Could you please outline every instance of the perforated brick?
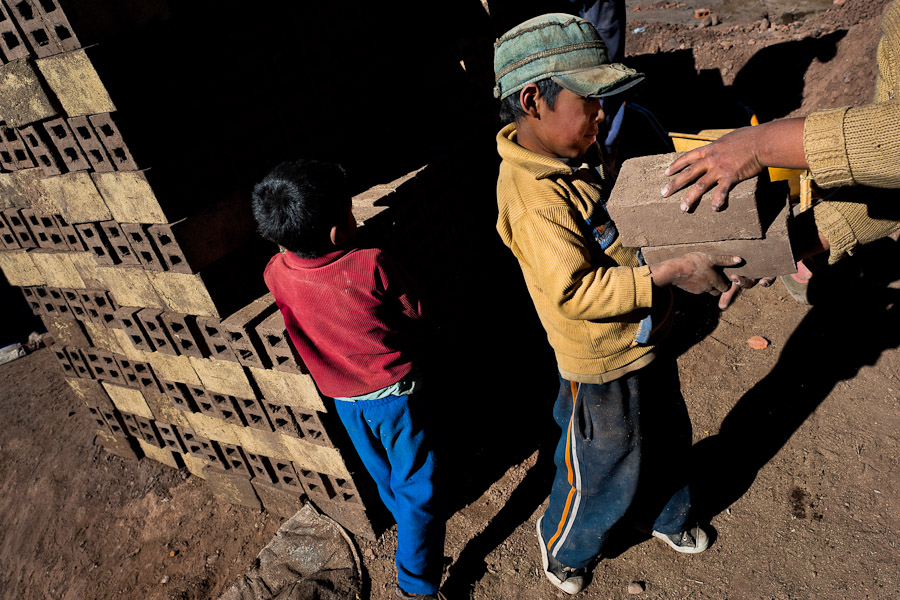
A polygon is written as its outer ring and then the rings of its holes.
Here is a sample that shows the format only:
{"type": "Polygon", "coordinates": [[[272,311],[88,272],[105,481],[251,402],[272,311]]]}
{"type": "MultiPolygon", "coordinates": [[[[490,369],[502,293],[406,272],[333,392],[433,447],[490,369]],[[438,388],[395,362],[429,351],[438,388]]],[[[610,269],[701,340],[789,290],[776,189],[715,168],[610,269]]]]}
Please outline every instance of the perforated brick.
{"type": "Polygon", "coordinates": [[[141,387],[138,376],[134,369],[134,361],[122,355],[114,355],[117,364],[122,375],[125,386],[130,388],[137,389],[141,387]]]}
{"type": "Polygon", "coordinates": [[[288,411],[292,414],[298,426],[300,437],[307,441],[318,445],[327,446],[333,446],[327,434],[324,426],[317,412],[296,406],[284,407],[288,411]]]}
{"type": "Polygon", "coordinates": [[[146,334],[137,318],[136,314],[140,309],[136,307],[119,307],[114,314],[119,323],[120,327],[126,334],[134,347],[139,350],[147,352],[153,352],[155,348],[146,334]]]}
{"type": "Polygon", "coordinates": [[[94,304],[93,290],[86,289],[76,290],[77,292],[83,308],[85,316],[83,320],[97,323],[101,323],[99,312],[94,304]]]}
{"type": "Polygon", "coordinates": [[[93,305],[97,315],[97,322],[109,327],[114,327],[117,322],[116,311],[118,307],[109,292],[104,290],[89,290],[93,301],[93,305]]]}
{"type": "MultiPolygon", "coordinates": [[[[45,249],[58,250],[59,248],[51,239],[52,232],[45,231],[44,222],[34,210],[29,208],[22,208],[19,212],[31,232],[32,236],[38,247],[45,249]]],[[[57,242],[62,240],[57,234],[57,242]]]]}
{"type": "Polygon", "coordinates": [[[127,238],[116,220],[110,220],[97,223],[104,233],[108,243],[114,251],[114,256],[122,265],[129,266],[135,266],[140,264],[139,260],[129,243],[127,238]]]}
{"type": "Polygon", "coordinates": [[[287,406],[271,402],[264,401],[264,405],[269,415],[273,427],[276,432],[295,437],[301,437],[298,427],[293,416],[287,406]]]}
{"type": "Polygon", "coordinates": [[[115,119],[111,113],[99,113],[88,117],[90,122],[93,126],[99,140],[106,150],[117,170],[128,171],[134,171],[140,169],[125,143],[115,119]]]}
{"type": "Polygon", "coordinates": [[[28,57],[30,53],[11,16],[10,12],[4,4],[0,2],[0,50],[5,62],[28,57]]]}
{"type": "Polygon", "coordinates": [[[85,156],[66,120],[62,117],[49,120],[41,124],[47,134],[51,144],[55,147],[65,167],[70,171],[90,170],[91,165],[85,156]]]}
{"type": "Polygon", "coordinates": [[[258,325],[278,310],[271,294],[267,294],[241,309],[222,321],[222,327],[227,334],[229,343],[238,360],[242,365],[250,367],[265,368],[270,367],[268,356],[256,331],[258,325]]]}
{"type": "Polygon", "coordinates": [[[54,316],[63,317],[72,317],[71,310],[60,288],[48,287],[47,290],[49,300],[53,305],[55,309],[54,316]]]}
{"type": "Polygon", "coordinates": [[[57,0],[38,0],[35,6],[41,17],[46,31],[53,41],[52,45],[58,48],[63,52],[74,50],[81,47],[81,45],[72,27],[57,0]]]}
{"type": "Polygon", "coordinates": [[[146,308],[139,311],[136,315],[137,319],[155,350],[170,355],[178,355],[178,352],[171,338],[160,317],[163,311],[152,308],[146,308]]]}
{"type": "Polygon", "coordinates": [[[74,225],[75,228],[82,241],[90,252],[94,255],[96,262],[101,265],[110,266],[117,264],[118,260],[105,237],[98,222],[89,222],[74,225]]]}
{"type": "Polygon", "coordinates": [[[171,312],[163,312],[160,317],[164,326],[170,335],[172,341],[180,354],[197,358],[204,358],[209,355],[194,316],[171,312]]]}
{"type": "Polygon", "coordinates": [[[163,271],[164,267],[159,253],[147,230],[151,225],[136,223],[120,223],[121,228],[140,264],[146,269],[157,271],[163,271]]]}
{"type": "Polygon", "coordinates": [[[44,21],[37,6],[37,1],[31,0],[15,0],[9,4],[11,15],[17,22],[33,54],[38,57],[47,57],[62,51],[56,37],[44,21]]]}
{"type": "Polygon", "coordinates": [[[183,454],[186,453],[186,448],[175,426],[158,420],[154,424],[164,447],[175,452],[183,454]]]}
{"type": "Polygon", "coordinates": [[[90,320],[81,300],[81,295],[79,290],[68,288],[60,288],[60,292],[68,305],[71,314],[75,319],[82,320],[90,320]]]}
{"type": "MultiPolygon", "coordinates": [[[[35,212],[32,217],[38,221],[45,237],[38,240],[40,246],[54,250],[64,252],[69,250],[69,246],[53,215],[35,212]]],[[[33,234],[36,230],[32,226],[33,234]]],[[[31,220],[31,215],[28,220],[31,220]]]]}
{"type": "Polygon", "coordinates": [[[45,176],[49,177],[62,174],[67,170],[64,163],[57,153],[55,146],[52,144],[43,127],[39,127],[34,125],[29,125],[19,129],[19,132],[27,147],[31,153],[37,166],[41,168],[45,176]]]}
{"type": "Polygon", "coordinates": [[[269,483],[277,483],[277,478],[271,465],[269,458],[259,454],[252,453],[244,447],[244,456],[254,478],[258,478],[269,483]]]}
{"type": "Polygon", "coordinates": [[[209,397],[218,412],[218,418],[227,423],[234,425],[243,425],[243,420],[241,411],[236,402],[235,398],[229,395],[217,393],[212,393],[209,397]]]}
{"type": "Polygon", "coordinates": [[[334,495],[333,500],[348,504],[362,506],[362,502],[357,489],[352,480],[338,477],[327,474],[320,474],[321,480],[333,489],[334,495]]]}
{"type": "Polygon", "coordinates": [[[205,317],[201,316],[196,319],[198,330],[211,357],[220,360],[228,360],[237,362],[237,358],[228,341],[227,334],[222,327],[220,320],[213,317],[205,317]]]}
{"type": "Polygon", "coordinates": [[[257,326],[256,331],[274,369],[282,371],[298,373],[306,371],[302,367],[302,362],[287,333],[283,317],[280,311],[276,311],[257,326]]]}
{"type": "Polygon", "coordinates": [[[227,465],[216,442],[198,435],[192,430],[187,428],[179,427],[177,429],[185,444],[188,453],[193,456],[207,461],[210,464],[222,469],[226,469],[227,465]]]}
{"type": "Polygon", "coordinates": [[[243,475],[249,479],[253,476],[244,457],[242,449],[236,445],[225,443],[220,441],[218,444],[222,452],[229,471],[243,475]]]}
{"type": "Polygon", "coordinates": [[[94,373],[96,379],[119,385],[126,386],[126,381],[113,354],[107,351],[95,348],[89,348],[81,351],[94,373]]]}
{"type": "Polygon", "coordinates": [[[313,470],[303,468],[295,463],[292,464],[299,478],[301,485],[313,501],[320,500],[332,500],[337,495],[327,477],[323,479],[323,475],[313,470]]]}
{"type": "Polygon", "coordinates": [[[10,170],[21,170],[34,168],[36,165],[23,140],[15,128],[4,126],[0,126],[0,135],[11,160],[13,168],[10,170]]]}
{"type": "Polygon", "coordinates": [[[76,252],[82,252],[87,251],[87,247],[81,239],[75,227],[66,220],[62,215],[54,214],[52,217],[64,240],[69,251],[76,252]]]}
{"type": "Polygon", "coordinates": [[[245,422],[246,426],[261,430],[270,432],[274,430],[272,426],[267,413],[260,400],[253,398],[235,398],[236,404],[240,410],[245,422]]]}
{"type": "Polygon", "coordinates": [[[169,381],[170,380],[158,379],[163,392],[170,398],[177,408],[185,412],[196,412],[194,403],[186,385],[181,383],[169,381]]]}
{"type": "Polygon", "coordinates": [[[78,377],[89,379],[95,379],[93,371],[80,349],[74,348],[67,348],[67,353],[78,377]]]}
{"type": "Polygon", "coordinates": [[[292,492],[303,493],[304,489],[302,485],[292,462],[290,461],[277,458],[272,458],[270,464],[272,465],[274,474],[276,478],[276,483],[279,487],[292,492]]]}
{"type": "Polygon", "coordinates": [[[147,362],[133,361],[131,365],[137,379],[138,386],[142,389],[158,392],[163,390],[152,370],[151,366],[147,362]]]}
{"type": "Polygon", "coordinates": [[[77,116],[68,118],[68,123],[69,127],[94,171],[99,172],[107,172],[116,170],[109,157],[106,149],[102,144],[96,134],[92,125],[86,116],[77,116]]]}
{"type": "Polygon", "coordinates": [[[125,420],[124,415],[114,408],[103,406],[104,407],[99,407],[102,415],[108,426],[115,436],[126,436],[128,433],[125,420]]]}
{"type": "Polygon", "coordinates": [[[65,376],[75,376],[76,374],[75,369],[68,354],[64,348],[60,346],[54,346],[53,351],[54,355],[62,370],[65,376]]]}
{"type": "Polygon", "coordinates": [[[18,243],[21,248],[30,248],[37,247],[37,243],[32,234],[26,221],[20,213],[20,209],[13,208],[9,208],[2,211],[9,228],[12,232],[18,243]]]}
{"type": "Polygon", "coordinates": [[[39,316],[45,313],[44,311],[41,300],[36,289],[41,286],[29,286],[20,288],[24,297],[30,308],[33,314],[39,316]]]}
{"type": "Polygon", "coordinates": [[[153,446],[159,448],[164,448],[164,443],[157,429],[153,420],[138,415],[134,415],[134,419],[138,427],[140,435],[140,439],[153,446]]]}
{"type": "Polygon", "coordinates": [[[21,246],[18,240],[8,222],[6,216],[3,212],[0,212],[0,248],[10,250],[21,248],[21,246]]]}
{"type": "Polygon", "coordinates": [[[100,429],[107,431],[112,432],[103,416],[102,409],[97,406],[92,406],[88,405],[86,408],[91,419],[100,429]]]}

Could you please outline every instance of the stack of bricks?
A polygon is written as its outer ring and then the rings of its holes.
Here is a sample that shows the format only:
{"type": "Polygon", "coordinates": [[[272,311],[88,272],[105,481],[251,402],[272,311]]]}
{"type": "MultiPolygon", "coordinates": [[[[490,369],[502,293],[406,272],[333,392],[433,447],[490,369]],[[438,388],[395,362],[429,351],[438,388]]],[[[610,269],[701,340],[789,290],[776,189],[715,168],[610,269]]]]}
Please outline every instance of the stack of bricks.
{"type": "MultiPolygon", "coordinates": [[[[143,158],[118,128],[119,114],[87,52],[75,17],[86,11],[75,0],[69,5],[52,0],[0,1],[0,267],[10,284],[18,287],[57,341],[52,349],[69,384],[85,404],[100,445],[121,456],[147,457],[204,478],[218,498],[291,516],[307,499],[357,534],[372,535],[365,484],[354,477],[335,441],[338,426],[290,343],[280,313],[262,283],[262,269],[275,249],[257,240],[247,197],[236,194],[193,209],[179,198],[158,194],[149,176],[154,157],[143,158]]],[[[85,31],[93,32],[102,20],[95,12],[85,23],[85,31]]]]}
{"type": "Polygon", "coordinates": [[[736,274],[751,278],[770,277],[797,272],[789,236],[789,190],[786,182],[771,182],[760,176],[741,182],[730,191],[727,209],[720,212],[714,212],[710,206],[712,191],[703,196],[700,206],[690,213],[682,213],[680,206],[688,187],[667,198],[660,197],[659,191],[670,182],[664,171],[680,154],[670,153],[633,158],[624,162],[606,207],[618,230],[623,246],[641,248],[644,259],[651,265],[692,252],[703,252],[714,255],[738,255],[744,260],[738,266],[725,269],[726,274],[736,274]]]}

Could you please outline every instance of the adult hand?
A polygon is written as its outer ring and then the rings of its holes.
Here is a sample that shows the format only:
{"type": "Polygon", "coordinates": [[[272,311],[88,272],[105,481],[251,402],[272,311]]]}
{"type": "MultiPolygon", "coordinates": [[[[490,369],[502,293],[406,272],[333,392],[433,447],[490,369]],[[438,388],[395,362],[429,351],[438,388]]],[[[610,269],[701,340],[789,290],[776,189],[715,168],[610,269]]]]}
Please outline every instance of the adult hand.
{"type": "Polygon", "coordinates": [[[659,193],[664,197],[670,196],[688,185],[694,183],[682,200],[681,209],[686,212],[694,208],[704,193],[715,187],[711,207],[718,212],[727,206],[728,194],[733,187],[742,181],[759,174],[765,167],[808,168],[803,148],[803,126],[806,118],[796,118],[767,123],[759,126],[739,128],[706,145],[688,152],[671,163],[664,173],[675,176],[659,193]]]}
{"type": "Polygon", "coordinates": [[[735,266],[742,261],[741,257],[730,255],[711,255],[704,253],[694,252],[653,265],[650,270],[654,285],[661,286],[673,285],[694,294],[709,293],[715,296],[729,291],[732,283],[715,267],[735,266]]]}

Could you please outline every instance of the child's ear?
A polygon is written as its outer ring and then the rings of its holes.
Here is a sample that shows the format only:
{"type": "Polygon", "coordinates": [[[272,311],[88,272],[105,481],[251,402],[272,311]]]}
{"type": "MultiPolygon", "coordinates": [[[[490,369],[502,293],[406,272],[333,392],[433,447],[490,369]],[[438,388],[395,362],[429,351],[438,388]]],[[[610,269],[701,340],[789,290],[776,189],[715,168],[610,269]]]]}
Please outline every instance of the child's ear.
{"type": "Polygon", "coordinates": [[[341,245],[345,240],[344,230],[340,226],[336,225],[331,228],[330,233],[330,239],[333,245],[337,246],[341,245]]]}
{"type": "Polygon", "coordinates": [[[521,107],[525,113],[534,118],[540,118],[540,113],[538,105],[538,102],[540,95],[537,85],[532,83],[527,85],[519,92],[518,96],[521,107]]]}

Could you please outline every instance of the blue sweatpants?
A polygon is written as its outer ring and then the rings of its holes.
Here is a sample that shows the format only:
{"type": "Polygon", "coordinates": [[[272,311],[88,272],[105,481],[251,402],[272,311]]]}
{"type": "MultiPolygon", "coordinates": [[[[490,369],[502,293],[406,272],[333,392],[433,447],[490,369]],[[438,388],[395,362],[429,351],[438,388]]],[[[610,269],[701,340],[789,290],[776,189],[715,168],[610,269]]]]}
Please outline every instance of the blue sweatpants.
{"type": "Polygon", "coordinates": [[[429,406],[416,394],[355,402],[335,400],[336,409],[364,465],[376,483],[380,497],[397,522],[398,530],[398,546],[396,556],[399,586],[410,594],[432,594],[437,591],[441,580],[445,523],[438,510],[435,494],[435,463],[429,406]]]}
{"type": "Polygon", "coordinates": [[[554,456],[557,469],[547,510],[544,515],[541,534],[549,552],[566,567],[579,568],[587,566],[600,554],[612,528],[622,520],[668,534],[680,532],[688,528],[690,508],[687,461],[692,441],[690,419],[682,396],[674,359],[659,356],[649,365],[622,378],[603,384],[574,383],[560,377],[560,388],[553,415],[563,432],[554,456]]]}

